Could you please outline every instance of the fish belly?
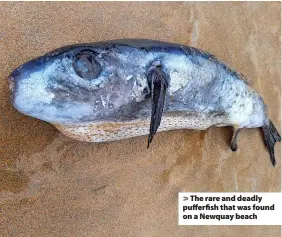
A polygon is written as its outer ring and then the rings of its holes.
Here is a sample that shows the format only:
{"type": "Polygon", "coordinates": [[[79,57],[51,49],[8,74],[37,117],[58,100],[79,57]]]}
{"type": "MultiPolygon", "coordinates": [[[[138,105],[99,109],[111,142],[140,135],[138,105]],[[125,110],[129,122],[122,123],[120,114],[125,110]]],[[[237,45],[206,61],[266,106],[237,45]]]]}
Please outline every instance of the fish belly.
{"type": "MultiPolygon", "coordinates": [[[[91,142],[103,142],[112,141],[135,137],[149,134],[150,121],[149,117],[145,119],[139,119],[122,122],[91,122],[75,124],[53,124],[57,129],[65,135],[74,139],[82,141],[91,142]]],[[[176,114],[170,115],[165,114],[162,118],[162,120],[158,131],[164,131],[180,129],[191,129],[204,130],[213,125],[221,124],[219,126],[224,126],[226,120],[226,116],[212,116],[204,114],[199,114],[195,113],[192,115],[182,114],[174,115],[176,114]]]]}

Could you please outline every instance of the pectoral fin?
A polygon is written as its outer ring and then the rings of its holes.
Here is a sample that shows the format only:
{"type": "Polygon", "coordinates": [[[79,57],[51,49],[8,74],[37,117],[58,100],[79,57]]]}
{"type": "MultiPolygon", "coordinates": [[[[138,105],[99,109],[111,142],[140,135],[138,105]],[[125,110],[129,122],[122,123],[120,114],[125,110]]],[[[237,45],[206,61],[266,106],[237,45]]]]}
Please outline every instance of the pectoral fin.
{"type": "Polygon", "coordinates": [[[231,143],[231,149],[232,151],[236,151],[238,147],[238,146],[237,142],[239,133],[241,129],[239,128],[237,128],[235,127],[231,143]]]}
{"type": "Polygon", "coordinates": [[[148,76],[148,81],[150,82],[151,86],[151,114],[150,131],[148,139],[148,149],[153,138],[156,133],[159,126],[161,122],[162,113],[163,113],[165,99],[166,91],[168,85],[167,80],[165,74],[162,69],[161,66],[155,66],[150,72],[148,76]]]}

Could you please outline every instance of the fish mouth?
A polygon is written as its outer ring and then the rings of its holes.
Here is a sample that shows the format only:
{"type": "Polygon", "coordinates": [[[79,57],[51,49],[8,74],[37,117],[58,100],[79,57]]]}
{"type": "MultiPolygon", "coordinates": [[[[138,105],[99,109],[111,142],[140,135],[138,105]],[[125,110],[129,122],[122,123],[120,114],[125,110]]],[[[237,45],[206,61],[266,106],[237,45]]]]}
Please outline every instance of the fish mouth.
{"type": "Polygon", "coordinates": [[[15,78],[10,74],[8,77],[9,89],[12,93],[14,92],[15,88],[15,78]]]}
{"type": "Polygon", "coordinates": [[[14,105],[14,101],[15,97],[16,86],[15,77],[13,75],[15,74],[14,71],[8,76],[7,81],[8,79],[8,83],[10,94],[10,99],[13,105],[14,105]]]}
{"type": "Polygon", "coordinates": [[[9,90],[12,92],[16,91],[15,90],[16,82],[16,78],[18,78],[21,74],[21,70],[23,66],[24,65],[20,66],[10,73],[10,74],[7,79],[8,79],[9,86],[9,90]]]}
{"type": "Polygon", "coordinates": [[[11,74],[7,77],[8,83],[10,94],[10,99],[13,105],[14,106],[15,106],[15,102],[17,86],[17,82],[21,79],[22,79],[22,72],[24,65],[22,65],[20,66],[10,73],[11,74]]]}
{"type": "Polygon", "coordinates": [[[16,108],[16,99],[18,92],[19,85],[24,81],[29,78],[31,74],[41,70],[45,68],[46,66],[45,60],[42,56],[37,58],[33,59],[19,66],[14,70],[13,70],[7,78],[10,92],[10,97],[12,101],[12,103],[16,108]]]}

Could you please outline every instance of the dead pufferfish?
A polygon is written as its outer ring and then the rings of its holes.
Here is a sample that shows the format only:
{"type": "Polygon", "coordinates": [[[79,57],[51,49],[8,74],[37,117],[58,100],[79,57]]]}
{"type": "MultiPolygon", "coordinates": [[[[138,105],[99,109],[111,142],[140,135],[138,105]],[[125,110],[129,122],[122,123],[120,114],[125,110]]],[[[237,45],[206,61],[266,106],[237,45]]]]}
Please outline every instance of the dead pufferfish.
{"type": "Polygon", "coordinates": [[[13,106],[22,113],[51,123],[64,134],[78,140],[90,142],[105,142],[149,134],[148,147],[157,131],[162,131],[180,129],[197,129],[204,130],[213,125],[218,126],[234,126],[234,133],[231,143],[231,148],[234,152],[237,148],[237,139],[239,132],[242,128],[262,128],[265,143],[269,151],[271,162],[275,166],[274,146],[276,142],[281,141],[281,137],[268,116],[267,108],[260,95],[249,86],[244,76],[232,69],[213,55],[192,47],[176,44],[144,39],[124,39],[101,42],[72,45],[57,49],[22,65],[11,73],[9,80],[13,106]]]}

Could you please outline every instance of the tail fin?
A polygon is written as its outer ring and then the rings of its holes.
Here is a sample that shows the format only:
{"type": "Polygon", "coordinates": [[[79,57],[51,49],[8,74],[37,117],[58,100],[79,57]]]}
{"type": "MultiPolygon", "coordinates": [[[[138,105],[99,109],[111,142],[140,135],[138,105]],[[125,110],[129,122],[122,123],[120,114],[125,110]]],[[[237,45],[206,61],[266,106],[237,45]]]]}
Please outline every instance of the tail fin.
{"type": "Polygon", "coordinates": [[[269,120],[269,125],[261,128],[263,129],[265,143],[268,149],[270,155],[270,159],[271,161],[273,166],[275,166],[276,162],[274,154],[274,146],[276,142],[280,142],[281,141],[281,137],[278,132],[274,125],[273,124],[271,120],[269,120]]]}

